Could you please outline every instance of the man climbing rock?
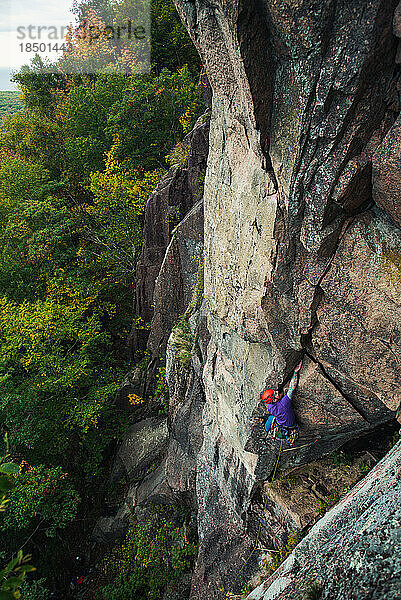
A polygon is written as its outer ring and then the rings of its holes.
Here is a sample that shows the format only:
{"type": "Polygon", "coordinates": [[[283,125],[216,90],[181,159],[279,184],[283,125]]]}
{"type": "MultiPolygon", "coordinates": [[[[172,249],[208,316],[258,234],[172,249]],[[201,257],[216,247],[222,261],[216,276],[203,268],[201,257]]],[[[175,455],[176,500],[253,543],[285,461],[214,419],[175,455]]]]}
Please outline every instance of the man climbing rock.
{"type": "MultiPolygon", "coordinates": [[[[291,402],[293,395],[298,383],[299,372],[302,366],[302,360],[295,369],[286,394],[270,389],[264,391],[261,398],[269,414],[269,416],[265,423],[265,429],[267,433],[269,433],[275,421],[280,429],[297,429],[296,421],[294,413],[292,409],[291,402]]],[[[287,434],[283,436],[287,438],[287,434]]]]}

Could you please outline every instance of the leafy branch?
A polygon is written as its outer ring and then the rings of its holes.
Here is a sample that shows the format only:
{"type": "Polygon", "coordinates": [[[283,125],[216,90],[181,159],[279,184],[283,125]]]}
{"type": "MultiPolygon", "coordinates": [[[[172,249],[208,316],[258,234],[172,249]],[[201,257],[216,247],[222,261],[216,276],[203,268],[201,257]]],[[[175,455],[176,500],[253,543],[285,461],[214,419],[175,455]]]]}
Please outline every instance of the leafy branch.
{"type": "MultiPolygon", "coordinates": [[[[32,565],[26,564],[32,559],[30,555],[24,555],[22,550],[19,550],[16,557],[9,562],[0,572],[0,600],[11,600],[21,598],[20,588],[25,579],[26,573],[36,570],[32,565]]],[[[9,491],[15,486],[11,476],[18,474],[19,468],[17,464],[10,462],[5,462],[10,458],[8,438],[6,432],[4,439],[6,446],[6,455],[0,458],[0,511],[4,512],[9,500],[7,496],[9,491]]]]}

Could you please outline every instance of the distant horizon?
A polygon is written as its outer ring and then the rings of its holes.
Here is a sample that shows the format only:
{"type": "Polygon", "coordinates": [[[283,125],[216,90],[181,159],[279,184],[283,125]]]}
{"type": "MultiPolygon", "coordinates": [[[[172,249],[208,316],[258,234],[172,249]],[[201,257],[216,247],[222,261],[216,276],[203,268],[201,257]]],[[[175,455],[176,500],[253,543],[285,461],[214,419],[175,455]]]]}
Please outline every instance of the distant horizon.
{"type": "Polygon", "coordinates": [[[17,85],[11,81],[11,77],[14,69],[10,69],[6,67],[0,67],[0,91],[18,91],[17,85]]]}
{"type": "MultiPolygon", "coordinates": [[[[45,27],[49,25],[56,27],[66,26],[75,19],[70,11],[74,0],[60,0],[56,3],[52,3],[47,0],[1,0],[0,5],[0,87],[5,91],[11,91],[17,88],[10,80],[12,71],[18,71],[24,64],[29,64],[34,55],[27,43],[20,43],[22,38],[18,32],[22,28],[23,30],[30,27],[45,27]]],[[[47,58],[51,60],[58,57],[55,54],[40,50],[40,54],[43,59],[47,58]]]]}

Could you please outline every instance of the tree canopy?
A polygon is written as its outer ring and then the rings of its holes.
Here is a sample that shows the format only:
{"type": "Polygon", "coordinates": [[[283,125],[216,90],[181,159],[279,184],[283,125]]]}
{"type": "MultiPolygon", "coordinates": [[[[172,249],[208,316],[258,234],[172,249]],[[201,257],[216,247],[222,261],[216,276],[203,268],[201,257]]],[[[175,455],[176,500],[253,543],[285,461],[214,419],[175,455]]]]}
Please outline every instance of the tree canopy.
{"type": "MultiPolygon", "coordinates": [[[[136,259],[142,240],[143,216],[147,198],[167,168],[166,154],[188,132],[203,107],[197,92],[200,64],[195,51],[177,15],[171,0],[152,0],[152,71],[148,74],[63,75],[42,73],[39,57],[14,76],[21,91],[22,110],[5,118],[0,138],[0,430],[7,431],[14,460],[20,465],[4,516],[0,518],[0,556],[6,564],[10,553],[27,543],[43,576],[57,578],[57,561],[52,564],[52,539],[95,502],[104,477],[104,452],[122,433],[127,421],[112,401],[128,365],[126,340],[133,317],[132,304],[136,259]],[[38,553],[38,542],[45,551],[38,553]]],[[[87,10],[96,10],[103,17],[111,5],[106,1],[90,0],[75,3],[76,14],[81,18],[87,10]]],[[[127,10],[130,0],[120,0],[119,11],[127,10]]]]}

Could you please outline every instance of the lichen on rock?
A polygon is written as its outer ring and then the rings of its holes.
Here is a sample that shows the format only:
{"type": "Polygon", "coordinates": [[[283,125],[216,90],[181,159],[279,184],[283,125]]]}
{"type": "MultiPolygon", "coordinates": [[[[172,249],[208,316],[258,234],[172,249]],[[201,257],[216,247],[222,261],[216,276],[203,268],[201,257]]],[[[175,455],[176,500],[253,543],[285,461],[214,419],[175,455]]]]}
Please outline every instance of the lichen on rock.
{"type": "MultiPolygon", "coordinates": [[[[262,510],[254,507],[259,483],[270,479],[277,464],[277,474],[312,462],[400,414],[399,382],[401,377],[400,282],[401,231],[399,227],[399,81],[397,67],[399,63],[400,11],[395,0],[354,0],[240,1],[174,0],[202,58],[213,91],[207,164],[201,205],[191,189],[200,162],[187,160],[172,170],[148,204],[148,242],[140,260],[137,299],[153,318],[148,341],[155,367],[158,352],[167,352],[167,376],[170,394],[168,422],[169,438],[163,464],[140,485],[139,496],[152,495],[179,498],[196,509],[200,547],[190,595],[193,600],[225,598],[228,591],[241,592],[238,571],[245,582],[256,570],[264,549],[254,547],[256,522],[262,510]],[[279,445],[266,437],[258,404],[263,388],[285,386],[301,357],[305,360],[293,406],[302,432],[298,451],[279,453],[279,445]],[[204,297],[186,323],[185,361],[180,362],[172,328],[191,303],[193,283],[202,249],[204,256],[204,297]],[[158,204],[168,207],[185,206],[174,234],[163,217],[163,244],[156,248],[158,204]],[[191,352],[196,339],[200,352],[191,352]]],[[[291,557],[274,580],[250,597],[279,598],[298,558],[291,557]]],[[[355,556],[363,548],[340,506],[337,511],[356,545],[355,556]]],[[[393,535],[383,502],[377,522],[393,535]]],[[[272,499],[269,510],[273,524],[283,507],[272,499]]],[[[310,579],[306,550],[295,551],[310,579]]],[[[191,140],[204,140],[205,131],[199,122],[191,140]]],[[[395,485],[387,490],[391,503],[398,493],[395,485]]],[[[356,563],[348,575],[353,578],[362,572],[356,563]]],[[[360,484],[353,495],[364,498],[360,484]]],[[[398,460],[393,452],[388,464],[398,460]]]]}

